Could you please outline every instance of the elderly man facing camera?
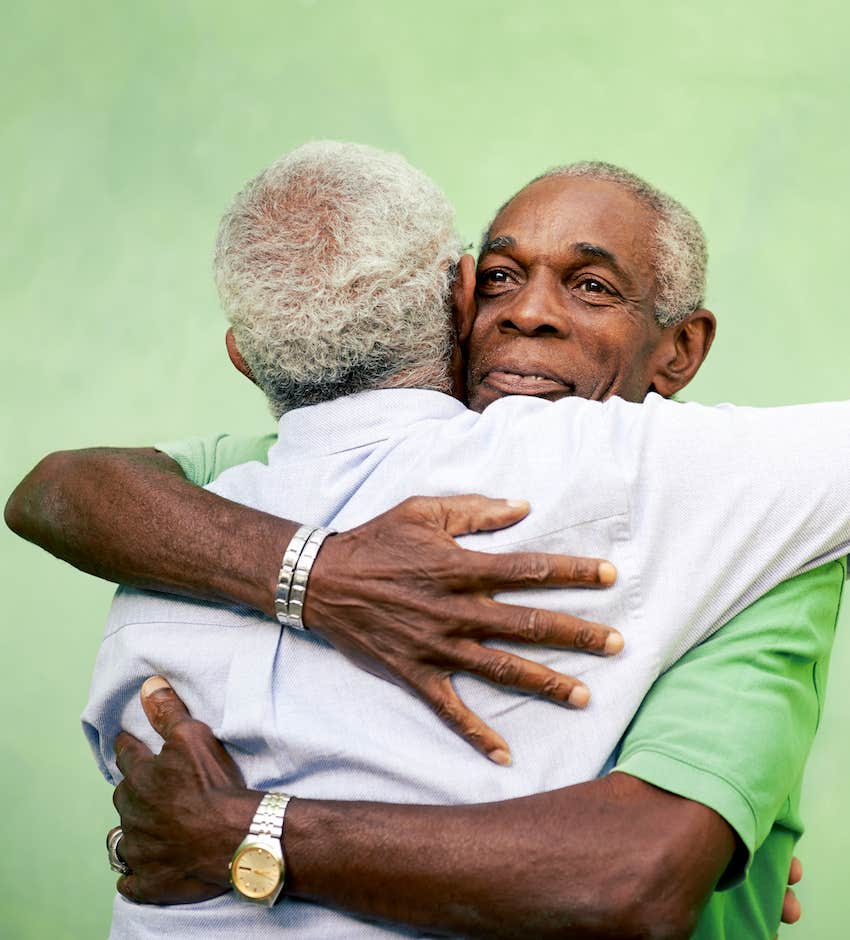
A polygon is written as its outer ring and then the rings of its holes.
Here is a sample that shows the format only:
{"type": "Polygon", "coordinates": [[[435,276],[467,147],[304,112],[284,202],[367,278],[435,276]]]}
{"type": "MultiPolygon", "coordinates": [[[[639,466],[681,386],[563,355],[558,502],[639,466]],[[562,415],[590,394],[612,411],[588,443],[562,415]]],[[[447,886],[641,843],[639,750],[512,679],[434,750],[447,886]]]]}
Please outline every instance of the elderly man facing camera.
{"type": "MultiPolygon", "coordinates": [[[[610,555],[620,569],[617,586],[601,593],[552,592],[544,599],[552,609],[619,624],[629,646],[616,661],[583,661],[568,653],[547,653],[543,668],[580,673],[595,693],[592,709],[573,713],[469,679],[459,680],[465,699],[515,741],[515,765],[470,764],[460,746],[415,698],[358,670],[308,634],[276,631],[242,613],[124,592],[115,603],[86,718],[109,773],[117,771],[108,745],[119,719],[153,744],[132,694],[147,669],[178,677],[182,696],[231,748],[250,786],[294,792],[284,839],[294,899],[260,914],[229,896],[192,909],[116,908],[116,931],[272,928],[305,936],[378,936],[382,929],[317,906],[314,900],[420,926],[491,935],[514,931],[624,936],[655,928],[658,911],[671,915],[662,929],[680,936],[733,853],[732,831],[718,814],[622,774],[581,785],[609,766],[615,746],[655,677],[755,598],[812,563],[840,557],[848,547],[848,440],[822,441],[816,418],[847,424],[845,404],[763,412],[678,406],[653,395],[641,407],[613,397],[603,406],[571,395],[643,397],[648,388],[668,395],[684,385],[699,365],[711,334],[705,313],[663,326],[640,314],[660,306],[665,280],[633,237],[653,222],[647,199],[605,170],[578,170],[536,182],[505,207],[490,230],[478,273],[481,310],[473,327],[472,265],[461,258],[455,283],[458,338],[472,340],[470,400],[482,405],[506,391],[546,394],[556,402],[510,396],[477,416],[443,393],[454,386],[449,357],[435,365],[434,350],[447,343],[447,263],[455,260],[448,207],[403,163],[355,148],[319,148],[299,150],[254,181],[226,220],[220,245],[220,286],[235,329],[230,356],[262,386],[282,420],[268,465],[231,470],[214,486],[218,493],[282,515],[308,515],[313,526],[353,527],[411,493],[524,487],[534,511],[512,530],[468,538],[491,552],[515,546],[610,555]],[[335,347],[310,336],[324,385],[287,356],[286,338],[327,309],[335,292],[342,302],[324,326],[345,340],[335,347]],[[578,352],[569,374],[551,353],[568,325],[550,304],[554,289],[567,299],[578,352]],[[672,891],[661,880],[635,894],[633,849],[639,847],[663,875],[682,867],[672,891]],[[256,266],[292,264],[283,281],[292,297],[276,309],[256,266]],[[312,802],[309,798],[449,803],[504,799],[490,806],[422,807],[312,802]],[[370,309],[380,334],[361,339],[357,314],[370,309]],[[788,433],[800,444],[792,465],[780,466],[788,433]],[[351,867],[381,890],[351,890],[351,867]],[[359,259],[352,277],[339,277],[347,249],[359,259]],[[388,242],[380,226],[401,229],[396,244],[388,242]],[[580,236],[564,240],[563,216],[580,236]]],[[[246,829],[261,794],[237,788],[234,768],[210,746],[219,777],[215,790],[195,796],[216,808],[216,834],[225,848],[246,829]]],[[[223,879],[219,848],[190,877],[215,885],[223,879]]],[[[137,743],[124,739],[124,770],[143,760],[137,743]]],[[[569,683],[563,696],[583,703],[582,684],[569,683]]]]}

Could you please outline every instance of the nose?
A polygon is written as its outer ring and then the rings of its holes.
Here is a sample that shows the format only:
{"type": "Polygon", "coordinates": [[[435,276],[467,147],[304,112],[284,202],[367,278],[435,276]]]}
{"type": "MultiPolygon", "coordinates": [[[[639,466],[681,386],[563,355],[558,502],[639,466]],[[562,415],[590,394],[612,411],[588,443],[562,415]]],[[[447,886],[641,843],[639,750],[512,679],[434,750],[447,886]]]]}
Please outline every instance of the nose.
{"type": "Polygon", "coordinates": [[[513,333],[528,336],[540,336],[549,335],[564,337],[570,333],[569,317],[556,297],[557,286],[540,279],[531,278],[522,289],[514,293],[512,303],[504,308],[499,318],[498,327],[501,333],[513,333]]]}

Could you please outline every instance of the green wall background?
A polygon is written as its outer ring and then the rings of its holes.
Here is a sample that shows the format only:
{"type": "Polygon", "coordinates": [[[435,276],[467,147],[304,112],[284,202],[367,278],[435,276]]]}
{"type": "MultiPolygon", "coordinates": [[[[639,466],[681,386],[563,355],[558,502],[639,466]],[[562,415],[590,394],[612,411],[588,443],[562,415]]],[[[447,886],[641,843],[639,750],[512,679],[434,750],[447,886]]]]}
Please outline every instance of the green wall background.
{"type": "MultiPolygon", "coordinates": [[[[271,424],[260,397],[229,368],[209,269],[217,218],[241,183],[282,152],[312,137],[352,139],[399,151],[438,180],[455,202],[463,236],[473,241],[499,202],[541,169],[578,158],[601,158],[628,166],[680,197],[702,219],[712,248],[709,301],[721,321],[718,342],[689,396],[700,401],[769,404],[847,397],[850,329],[846,300],[850,91],[848,12],[837,2],[654,3],[484,2],[219,2],[11,3],[4,8],[0,165],[5,182],[2,266],[2,458],[0,489],[4,495],[46,451],[102,443],[133,445],[222,429],[260,432],[271,424]]],[[[114,819],[108,792],[89,756],[77,723],[111,590],[2,531],[3,631],[0,919],[9,938],[88,938],[106,935],[113,881],[104,859],[103,836],[114,819]]],[[[850,828],[844,809],[850,765],[846,731],[850,714],[850,623],[844,615],[836,647],[827,711],[807,775],[804,922],[785,933],[813,940],[844,938],[850,828]]]]}

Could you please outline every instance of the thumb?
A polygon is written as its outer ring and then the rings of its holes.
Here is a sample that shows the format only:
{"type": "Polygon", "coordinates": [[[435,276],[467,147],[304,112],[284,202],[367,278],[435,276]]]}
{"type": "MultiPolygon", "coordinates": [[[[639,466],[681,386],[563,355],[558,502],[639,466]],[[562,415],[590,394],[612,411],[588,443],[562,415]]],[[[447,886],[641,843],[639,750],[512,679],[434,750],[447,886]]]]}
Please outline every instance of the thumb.
{"type": "Polygon", "coordinates": [[[186,721],[191,721],[191,716],[186,707],[166,679],[161,676],[153,676],[146,680],[142,686],[140,692],[142,707],[151,725],[164,740],[173,732],[176,726],[186,721]]]}

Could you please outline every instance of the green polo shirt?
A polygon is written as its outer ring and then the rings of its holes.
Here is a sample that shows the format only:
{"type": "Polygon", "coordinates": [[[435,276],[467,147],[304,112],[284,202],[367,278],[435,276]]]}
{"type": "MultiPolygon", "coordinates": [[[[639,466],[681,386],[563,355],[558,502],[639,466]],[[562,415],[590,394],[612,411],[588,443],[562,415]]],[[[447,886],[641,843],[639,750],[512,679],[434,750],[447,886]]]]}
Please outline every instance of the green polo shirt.
{"type": "MultiPolygon", "coordinates": [[[[792,850],[803,829],[798,810],[802,772],[820,719],[829,660],[846,568],[844,560],[830,563],[783,583],[737,616],[707,641],[690,651],[655,682],[622,741],[616,768],[668,791],[711,807],[735,829],[745,850],[733,861],[702,913],[694,938],[701,940],[770,940],[777,931],[792,850]]],[[[254,460],[265,462],[275,435],[249,438],[218,434],[209,438],[156,445],[180,464],[187,478],[198,485],[209,483],[228,467],[254,460]]]]}

